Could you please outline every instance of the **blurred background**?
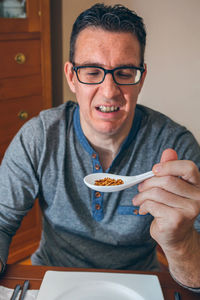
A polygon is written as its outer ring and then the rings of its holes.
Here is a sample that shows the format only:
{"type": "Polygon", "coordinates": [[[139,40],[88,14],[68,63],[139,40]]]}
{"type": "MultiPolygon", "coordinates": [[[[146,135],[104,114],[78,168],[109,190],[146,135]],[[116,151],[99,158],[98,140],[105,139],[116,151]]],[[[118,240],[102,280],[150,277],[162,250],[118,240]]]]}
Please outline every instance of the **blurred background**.
{"type": "MultiPolygon", "coordinates": [[[[199,117],[200,105],[200,0],[128,0],[120,1],[108,0],[103,2],[106,4],[114,4],[119,3],[127,6],[138,14],[143,18],[146,25],[147,33],[147,45],[145,59],[147,64],[148,72],[145,84],[139,98],[139,103],[143,104],[166,114],[179,123],[184,125],[191,130],[200,143],[199,117]]],[[[63,67],[66,60],[68,60],[69,46],[69,42],[72,25],[78,14],[98,1],[92,0],[51,0],[51,7],[52,52],[53,84],[53,101],[55,106],[70,99],[75,100],[74,96],[69,89],[64,76],[63,67]]]]}

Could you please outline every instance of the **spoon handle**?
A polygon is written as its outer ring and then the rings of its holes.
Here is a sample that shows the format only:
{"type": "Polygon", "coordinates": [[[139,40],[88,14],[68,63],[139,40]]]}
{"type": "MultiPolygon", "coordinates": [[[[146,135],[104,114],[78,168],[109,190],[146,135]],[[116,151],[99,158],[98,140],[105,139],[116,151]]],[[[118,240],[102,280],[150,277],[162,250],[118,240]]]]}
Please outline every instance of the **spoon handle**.
{"type": "Polygon", "coordinates": [[[140,175],[134,176],[133,175],[133,179],[134,177],[138,179],[137,181],[139,182],[137,183],[141,182],[146,179],[150,178],[154,176],[154,173],[151,171],[144,173],[140,175]]]}

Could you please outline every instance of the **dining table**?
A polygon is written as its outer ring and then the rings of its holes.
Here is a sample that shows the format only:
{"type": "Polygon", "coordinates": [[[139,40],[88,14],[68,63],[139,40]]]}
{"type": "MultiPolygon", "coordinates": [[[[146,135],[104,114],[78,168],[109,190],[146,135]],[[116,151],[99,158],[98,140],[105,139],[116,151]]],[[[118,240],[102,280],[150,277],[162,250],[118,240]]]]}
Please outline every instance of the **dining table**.
{"type": "Polygon", "coordinates": [[[167,270],[163,271],[154,272],[144,271],[122,270],[93,269],[71,268],[62,267],[44,266],[23,265],[19,264],[8,264],[5,269],[4,273],[0,274],[0,286],[8,287],[9,288],[14,288],[18,284],[23,284],[24,280],[29,280],[30,284],[29,289],[39,290],[45,274],[48,270],[55,271],[64,271],[69,272],[73,271],[83,272],[87,271],[88,272],[101,272],[120,273],[143,274],[147,274],[156,275],[159,280],[163,294],[165,300],[175,300],[175,295],[174,297],[175,292],[179,292],[180,296],[181,296],[181,300],[191,300],[200,299],[200,294],[190,291],[187,289],[182,287],[177,283],[173,279],[167,270]]]}

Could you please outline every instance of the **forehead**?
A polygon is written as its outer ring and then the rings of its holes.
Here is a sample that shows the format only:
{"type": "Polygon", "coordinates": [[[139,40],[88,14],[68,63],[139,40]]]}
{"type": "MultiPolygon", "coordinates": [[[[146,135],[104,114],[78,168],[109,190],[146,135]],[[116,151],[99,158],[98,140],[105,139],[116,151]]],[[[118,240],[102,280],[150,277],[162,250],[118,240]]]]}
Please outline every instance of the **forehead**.
{"type": "Polygon", "coordinates": [[[76,41],[75,48],[75,63],[81,64],[94,63],[109,67],[114,67],[120,65],[132,64],[138,66],[140,65],[141,58],[140,53],[140,45],[137,37],[130,33],[124,32],[114,32],[106,31],[102,29],[89,27],[81,31],[78,36],[76,41]]]}

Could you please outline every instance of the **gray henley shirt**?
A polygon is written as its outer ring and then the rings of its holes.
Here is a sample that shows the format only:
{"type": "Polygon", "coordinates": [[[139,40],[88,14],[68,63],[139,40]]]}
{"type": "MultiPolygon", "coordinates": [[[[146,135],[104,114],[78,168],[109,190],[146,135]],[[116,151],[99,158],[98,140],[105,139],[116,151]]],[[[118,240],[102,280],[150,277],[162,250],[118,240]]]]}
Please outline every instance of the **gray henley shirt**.
{"type": "MultiPolygon", "coordinates": [[[[33,118],[22,127],[9,146],[0,167],[0,258],[4,265],[7,259],[9,245],[12,237],[20,225],[22,219],[32,207],[36,198],[39,200],[43,215],[43,230],[39,248],[31,257],[34,264],[73,267],[92,268],[148,270],[155,270],[159,267],[155,250],[156,242],[150,237],[150,227],[153,217],[149,214],[144,216],[138,214],[138,207],[132,206],[132,198],[138,193],[137,185],[121,192],[111,193],[101,193],[90,190],[83,182],[83,177],[92,172],[103,172],[98,155],[91,146],[82,131],[79,116],[79,108],[77,104],[70,101],[60,106],[41,112],[38,117],[33,118]]],[[[172,148],[177,151],[179,159],[185,159],[194,161],[200,169],[200,148],[193,136],[186,128],[177,124],[164,115],[141,105],[137,105],[134,119],[131,131],[121,147],[119,152],[106,172],[124,175],[136,175],[151,170],[154,164],[159,162],[162,152],[167,148],[172,148]]],[[[195,226],[200,232],[200,219],[196,218],[195,226]]]]}

